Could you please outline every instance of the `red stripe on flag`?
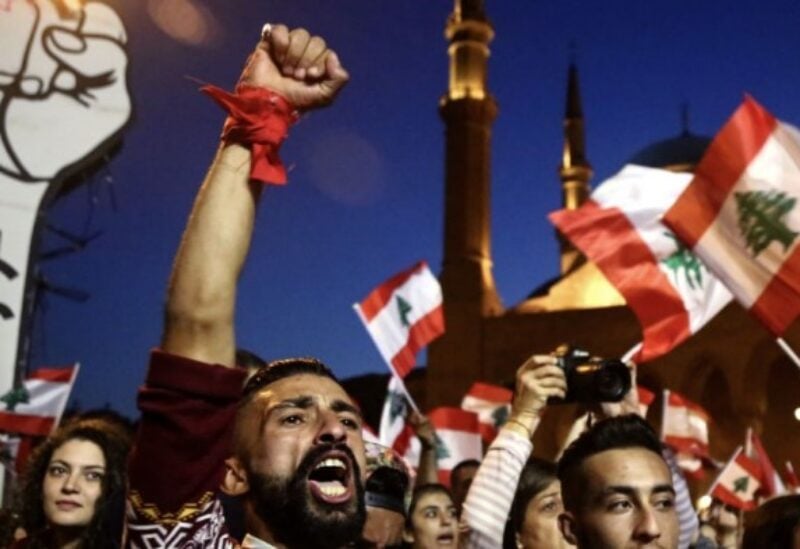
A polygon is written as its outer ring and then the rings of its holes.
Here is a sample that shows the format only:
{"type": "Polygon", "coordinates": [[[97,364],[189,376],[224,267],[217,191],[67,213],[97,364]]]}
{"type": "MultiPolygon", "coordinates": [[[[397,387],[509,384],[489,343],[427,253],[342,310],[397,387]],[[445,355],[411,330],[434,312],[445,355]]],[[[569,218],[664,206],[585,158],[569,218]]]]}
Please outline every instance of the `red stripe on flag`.
{"type": "Polygon", "coordinates": [[[491,425],[486,423],[480,422],[478,428],[481,438],[485,445],[485,447],[488,447],[494,439],[497,436],[498,432],[494,425],[491,425]]]}
{"type": "Polygon", "coordinates": [[[65,368],[41,368],[34,371],[25,378],[31,380],[35,379],[52,382],[62,382],[66,383],[70,381],[73,375],[74,367],[69,367],[65,368]]]}
{"type": "Polygon", "coordinates": [[[777,120],[751,97],[747,96],[742,104],[715,137],[696,169],[694,178],[663,218],[663,222],[671,228],[689,247],[694,248],[705,232],[714,222],[729,193],[753,159],[758,153],[777,126],[777,120]]]}
{"type": "Polygon", "coordinates": [[[55,418],[46,416],[39,416],[22,414],[0,411],[0,431],[39,436],[45,436],[49,435],[53,428],[55,418]]]}
{"type": "Polygon", "coordinates": [[[395,275],[386,281],[368,295],[364,300],[359,303],[359,308],[367,323],[371,321],[386,306],[395,290],[404,284],[412,276],[428,264],[424,261],[420,261],[410,268],[395,275]]]}
{"type": "Polygon", "coordinates": [[[750,312],[764,323],[771,332],[779,336],[783,334],[800,314],[800,247],[796,247],[792,253],[783,263],[751,307],[750,312]]]}
{"type": "Polygon", "coordinates": [[[643,345],[639,360],[645,362],[665,353],[690,335],[689,315],[683,305],[683,301],[664,273],[659,269],[657,260],[650,249],[641,239],[635,228],[622,211],[616,208],[601,208],[595,201],[589,200],[578,210],[563,210],[551,213],[548,217],[569,240],[597,265],[609,280],[625,298],[628,305],[637,316],[643,332],[643,345]]]}
{"type": "Polygon", "coordinates": [[[644,387],[637,384],[637,389],[639,401],[642,405],[649,406],[655,399],[655,393],[644,387]]]}
{"type": "Polygon", "coordinates": [[[407,423],[392,444],[392,449],[400,455],[404,457],[411,445],[411,440],[414,435],[413,430],[407,423]]]}
{"type": "Polygon", "coordinates": [[[699,415],[708,423],[710,416],[708,413],[703,407],[674,391],[670,391],[668,399],[669,405],[673,407],[684,407],[699,415]]]}
{"type": "Polygon", "coordinates": [[[463,431],[479,434],[479,423],[477,414],[457,408],[449,407],[440,407],[431,411],[428,416],[430,421],[436,429],[463,431]]]}
{"type": "Polygon", "coordinates": [[[475,382],[467,393],[470,396],[484,400],[494,402],[510,403],[513,397],[513,393],[511,390],[495,385],[479,382],[475,382]]]}
{"type": "Polygon", "coordinates": [[[442,306],[440,305],[415,322],[410,328],[407,342],[395,355],[391,361],[393,367],[397,375],[403,378],[412,370],[415,365],[417,352],[431,341],[440,335],[444,330],[444,319],[442,306]]]}
{"type": "Polygon", "coordinates": [[[738,509],[749,510],[755,509],[757,506],[754,500],[745,501],[738,497],[724,486],[719,483],[713,490],[712,495],[724,503],[738,509]]]}
{"type": "Polygon", "coordinates": [[[697,457],[710,457],[709,453],[709,449],[707,445],[703,444],[695,438],[670,435],[666,435],[664,438],[664,442],[679,451],[697,457]]]}

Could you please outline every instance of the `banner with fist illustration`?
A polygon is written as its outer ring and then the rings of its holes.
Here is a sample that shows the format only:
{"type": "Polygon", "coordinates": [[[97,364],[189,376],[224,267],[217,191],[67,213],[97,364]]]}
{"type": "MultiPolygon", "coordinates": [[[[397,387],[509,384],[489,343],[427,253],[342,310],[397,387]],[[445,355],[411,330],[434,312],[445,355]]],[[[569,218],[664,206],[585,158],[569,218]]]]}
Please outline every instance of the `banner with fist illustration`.
{"type": "Polygon", "coordinates": [[[50,198],[57,195],[60,184],[72,173],[98,159],[117,139],[131,116],[131,100],[127,85],[126,31],[118,15],[104,3],[57,0],[0,0],[0,394],[12,387],[18,365],[24,364],[27,319],[32,315],[32,270],[36,257],[37,232],[50,198]]]}

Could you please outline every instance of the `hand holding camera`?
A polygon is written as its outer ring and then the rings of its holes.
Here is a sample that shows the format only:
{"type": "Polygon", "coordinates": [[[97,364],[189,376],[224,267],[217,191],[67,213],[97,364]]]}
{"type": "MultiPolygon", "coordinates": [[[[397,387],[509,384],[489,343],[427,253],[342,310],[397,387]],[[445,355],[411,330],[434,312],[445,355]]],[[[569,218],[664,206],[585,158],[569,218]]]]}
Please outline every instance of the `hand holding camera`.
{"type": "Polygon", "coordinates": [[[566,395],[567,385],[563,370],[556,365],[556,358],[549,355],[534,355],[525,362],[518,370],[516,376],[516,387],[510,416],[507,425],[530,438],[538,425],[542,412],[550,399],[561,399],[566,395]]]}

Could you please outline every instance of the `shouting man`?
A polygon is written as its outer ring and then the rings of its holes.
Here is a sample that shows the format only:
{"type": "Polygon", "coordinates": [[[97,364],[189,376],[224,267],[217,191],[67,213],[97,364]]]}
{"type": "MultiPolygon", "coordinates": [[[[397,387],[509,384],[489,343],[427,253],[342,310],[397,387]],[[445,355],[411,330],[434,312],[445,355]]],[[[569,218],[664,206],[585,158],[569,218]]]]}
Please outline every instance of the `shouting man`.
{"type": "Polygon", "coordinates": [[[286,177],[276,151],[298,113],[329,104],[349,78],[338,59],[321,38],[309,34],[306,30],[266,25],[261,40],[248,60],[234,95],[212,88],[205,90],[231,114],[224,127],[222,142],[195,203],[175,261],[169,289],[161,348],[153,352],[145,386],[138,394],[142,420],[130,466],[130,492],[128,510],[128,544],[133,547],[237,547],[226,526],[218,489],[242,503],[247,533],[241,547],[342,547],[358,539],[365,519],[363,487],[364,456],[360,412],[327,367],[315,359],[290,359],[272,362],[255,374],[241,391],[247,370],[236,367],[234,325],[236,284],[250,245],[256,207],[264,182],[280,183],[286,177]]]}

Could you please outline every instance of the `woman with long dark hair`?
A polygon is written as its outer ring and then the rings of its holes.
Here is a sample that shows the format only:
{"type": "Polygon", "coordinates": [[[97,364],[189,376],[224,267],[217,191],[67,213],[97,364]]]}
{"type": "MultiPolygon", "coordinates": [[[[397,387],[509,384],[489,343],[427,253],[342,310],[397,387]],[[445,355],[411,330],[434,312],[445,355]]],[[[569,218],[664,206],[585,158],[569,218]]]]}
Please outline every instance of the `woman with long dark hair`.
{"type": "Polygon", "coordinates": [[[37,549],[103,549],[119,547],[121,540],[126,482],[126,461],[130,441],[119,428],[101,420],[90,419],[71,422],[60,428],[36,449],[30,459],[18,499],[18,511],[26,537],[15,544],[14,548],[37,549]]]}

